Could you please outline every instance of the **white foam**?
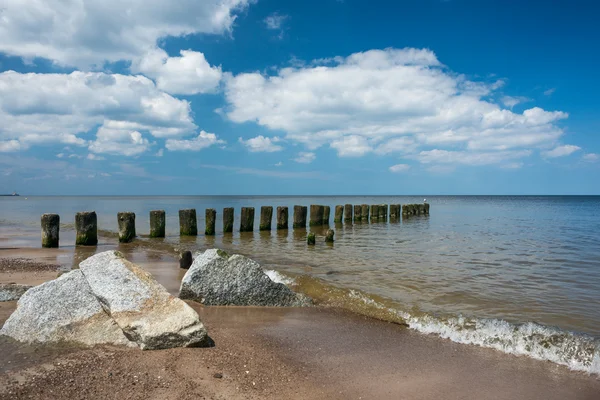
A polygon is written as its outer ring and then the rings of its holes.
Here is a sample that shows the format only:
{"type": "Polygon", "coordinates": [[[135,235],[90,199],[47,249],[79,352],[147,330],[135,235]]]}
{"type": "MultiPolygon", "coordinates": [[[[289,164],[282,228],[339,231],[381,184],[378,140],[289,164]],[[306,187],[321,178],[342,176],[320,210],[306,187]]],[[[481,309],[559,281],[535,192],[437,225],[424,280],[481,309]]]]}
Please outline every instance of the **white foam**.
{"type": "Polygon", "coordinates": [[[286,285],[290,285],[294,283],[293,279],[282,274],[277,271],[273,270],[265,270],[264,272],[273,282],[278,283],[282,283],[286,285]]]}

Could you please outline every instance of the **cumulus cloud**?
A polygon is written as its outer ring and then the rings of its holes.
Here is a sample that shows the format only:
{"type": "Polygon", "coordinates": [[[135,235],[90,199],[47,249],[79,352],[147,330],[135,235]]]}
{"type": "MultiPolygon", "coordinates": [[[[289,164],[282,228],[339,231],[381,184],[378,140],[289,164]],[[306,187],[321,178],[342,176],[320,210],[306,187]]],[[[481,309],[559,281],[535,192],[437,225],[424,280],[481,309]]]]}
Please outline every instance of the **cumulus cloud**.
{"type": "Polygon", "coordinates": [[[274,30],[279,30],[281,29],[284,22],[288,17],[287,15],[281,15],[275,12],[264,19],[264,22],[267,28],[267,29],[274,30]]]}
{"type": "Polygon", "coordinates": [[[584,161],[591,162],[596,162],[600,160],[600,155],[595,153],[587,153],[582,157],[584,161]]]}
{"type": "Polygon", "coordinates": [[[141,58],[132,63],[131,70],[135,73],[141,73],[155,80],[157,88],[168,93],[173,94],[191,95],[201,93],[210,93],[215,92],[219,85],[222,74],[221,68],[212,66],[207,61],[203,53],[189,50],[182,50],[179,57],[169,57],[164,50],[156,48],[148,52],[141,58]]]}
{"type": "Polygon", "coordinates": [[[260,135],[256,137],[246,140],[244,140],[240,137],[238,141],[248,148],[249,151],[254,152],[277,152],[283,150],[282,146],[275,144],[280,142],[280,138],[276,137],[270,138],[260,135]]]}
{"type": "Polygon", "coordinates": [[[106,60],[111,62],[136,59],[155,47],[158,39],[170,36],[181,36],[200,33],[211,34],[223,34],[231,31],[237,12],[250,4],[251,0],[178,0],[176,4],[169,0],[114,0],[92,1],[70,0],[3,0],[0,28],[0,51],[10,55],[28,58],[40,57],[52,60],[60,64],[86,68],[93,65],[102,66],[106,60]]]}
{"type": "Polygon", "coordinates": [[[23,149],[23,146],[19,141],[15,140],[9,140],[5,141],[0,141],[0,152],[14,152],[23,149]]]}
{"type": "Polygon", "coordinates": [[[408,171],[410,168],[411,167],[407,164],[397,164],[390,167],[389,166],[389,171],[395,173],[400,173],[408,171]]]}
{"type": "Polygon", "coordinates": [[[562,157],[570,155],[575,152],[581,150],[581,148],[577,146],[573,145],[563,145],[557,147],[552,150],[544,152],[543,154],[545,157],[552,158],[562,157]]]}
{"type": "Polygon", "coordinates": [[[316,158],[316,157],[315,153],[309,152],[300,152],[296,158],[293,159],[298,163],[301,163],[308,164],[313,162],[316,158]]]}
{"type": "MultiPolygon", "coordinates": [[[[503,85],[503,81],[477,82],[448,70],[429,49],[399,49],[372,50],[343,57],[332,57],[277,70],[272,76],[256,72],[225,76],[225,93],[228,104],[225,111],[229,119],[239,123],[251,121],[273,130],[286,131],[286,139],[303,144],[311,151],[325,145],[335,148],[340,156],[361,156],[373,151],[379,154],[411,154],[423,162],[432,159],[426,151],[444,151],[460,155],[455,162],[466,165],[499,164],[517,157],[526,157],[533,151],[553,146],[564,132],[557,122],[568,117],[566,112],[545,110],[535,106],[518,113],[488,100],[491,95],[503,85]]],[[[504,98],[508,106],[525,99],[518,97],[504,98]]]]}
{"type": "Polygon", "coordinates": [[[202,130],[199,135],[194,138],[189,140],[167,139],[165,146],[168,150],[173,151],[199,151],[205,148],[207,148],[215,144],[219,144],[226,143],[222,140],[218,139],[214,133],[208,133],[202,130]]]}
{"type": "Polygon", "coordinates": [[[529,101],[531,100],[526,97],[522,96],[503,96],[501,100],[503,104],[507,107],[512,109],[512,108],[518,104],[529,101]]]}
{"type": "Polygon", "coordinates": [[[102,153],[129,156],[134,156],[145,152],[149,149],[151,145],[148,139],[144,138],[140,132],[126,129],[119,129],[102,127],[98,129],[96,140],[89,145],[89,150],[94,153],[102,153]]]}
{"type": "Polygon", "coordinates": [[[101,161],[106,159],[105,158],[92,153],[89,153],[86,158],[89,160],[97,161],[101,161]]]}
{"type": "Polygon", "coordinates": [[[0,73],[0,142],[10,144],[1,146],[16,150],[25,149],[33,145],[48,143],[62,143],[84,147],[89,143],[79,136],[100,127],[92,152],[108,152],[116,154],[137,154],[149,146],[144,140],[136,142],[137,135],[131,136],[132,132],[165,138],[185,135],[198,130],[192,119],[189,102],[171,96],[157,89],[153,81],[143,76],[129,76],[116,74],[75,72],[68,74],[23,74],[12,71],[0,73]],[[124,140],[133,147],[121,150],[117,148],[124,140]],[[109,138],[119,139],[109,144],[109,138]],[[106,132],[120,132],[111,135],[106,132]]]}

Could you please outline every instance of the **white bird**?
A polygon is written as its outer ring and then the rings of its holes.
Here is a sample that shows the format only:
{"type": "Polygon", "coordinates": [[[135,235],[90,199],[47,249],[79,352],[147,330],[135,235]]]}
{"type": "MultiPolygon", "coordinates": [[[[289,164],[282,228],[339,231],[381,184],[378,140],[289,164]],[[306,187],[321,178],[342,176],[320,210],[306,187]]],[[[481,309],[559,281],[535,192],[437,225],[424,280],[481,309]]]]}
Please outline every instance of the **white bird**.
{"type": "Polygon", "coordinates": [[[428,200],[424,199],[424,203],[427,203],[427,201],[428,200]]]}

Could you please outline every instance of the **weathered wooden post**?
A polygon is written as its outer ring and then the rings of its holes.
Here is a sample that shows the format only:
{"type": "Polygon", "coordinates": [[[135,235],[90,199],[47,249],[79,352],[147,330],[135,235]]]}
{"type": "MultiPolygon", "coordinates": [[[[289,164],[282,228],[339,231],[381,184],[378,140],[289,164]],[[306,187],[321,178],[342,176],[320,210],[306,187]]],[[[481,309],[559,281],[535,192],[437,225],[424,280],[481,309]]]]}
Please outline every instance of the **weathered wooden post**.
{"type": "Polygon", "coordinates": [[[424,204],[425,208],[425,214],[428,215],[429,215],[430,208],[430,204],[428,203],[426,203],[424,204]]]}
{"type": "Polygon", "coordinates": [[[329,225],[330,217],[330,213],[331,209],[330,206],[324,206],[323,215],[323,225],[329,225]]]}
{"type": "Polygon", "coordinates": [[[390,207],[390,217],[391,221],[393,219],[395,220],[399,218],[401,214],[400,205],[401,204],[391,204],[390,207]]]}
{"type": "Polygon", "coordinates": [[[362,222],[362,206],[360,205],[354,205],[354,222],[362,222]]]}
{"type": "Polygon", "coordinates": [[[361,211],[362,221],[368,222],[369,220],[369,205],[365,204],[361,205],[361,211]]]}
{"type": "Polygon", "coordinates": [[[198,231],[197,226],[197,218],[195,209],[184,209],[179,211],[180,235],[183,236],[197,236],[198,231]]]}
{"type": "Polygon", "coordinates": [[[371,222],[375,222],[379,220],[379,205],[373,204],[375,205],[371,205],[371,222]]]}
{"type": "Polygon", "coordinates": [[[311,232],[311,233],[308,234],[307,239],[307,244],[310,245],[315,245],[316,241],[316,239],[315,234],[311,232]]]}
{"type": "Polygon", "coordinates": [[[97,245],[98,241],[97,228],[97,216],[94,210],[90,212],[80,212],[76,213],[75,219],[76,235],[76,245],[97,245]]]}
{"type": "Polygon", "coordinates": [[[306,226],[307,208],[308,207],[304,206],[295,205],[294,208],[294,215],[293,228],[305,228],[306,226]]]}
{"type": "Polygon", "coordinates": [[[277,229],[280,230],[284,229],[288,229],[289,213],[288,207],[286,206],[278,206],[277,209],[277,229]]]}
{"type": "Polygon", "coordinates": [[[353,209],[351,204],[345,204],[344,209],[344,221],[347,222],[352,222],[353,216],[353,209]]]}
{"type": "Polygon", "coordinates": [[[211,208],[205,210],[205,235],[210,236],[214,236],[215,234],[216,214],[216,210],[211,208]]]}
{"type": "Polygon", "coordinates": [[[386,204],[381,204],[378,209],[379,211],[379,219],[383,221],[386,221],[388,216],[388,205],[386,204]]]}
{"type": "Polygon", "coordinates": [[[229,233],[233,232],[234,220],[234,208],[224,208],[223,211],[223,232],[225,233],[229,233]]]}
{"type": "Polygon", "coordinates": [[[325,240],[326,243],[333,243],[334,241],[334,237],[335,233],[334,230],[330,229],[328,231],[327,229],[325,240]]]}
{"type": "Polygon", "coordinates": [[[410,205],[406,204],[402,205],[402,215],[405,216],[409,216],[410,214],[410,205]]]}
{"type": "Polygon", "coordinates": [[[119,242],[123,243],[127,243],[132,241],[136,237],[135,220],[135,213],[131,212],[118,212],[118,220],[119,238],[119,242]]]}
{"type": "Polygon", "coordinates": [[[192,254],[191,251],[184,251],[179,254],[179,262],[180,268],[185,269],[189,269],[191,266],[193,262],[192,254]]]}
{"type": "Polygon", "coordinates": [[[261,208],[261,212],[259,230],[262,231],[270,231],[271,229],[272,224],[273,208],[272,206],[262,206],[261,208]]]}
{"type": "Polygon", "coordinates": [[[166,218],[166,214],[164,210],[154,210],[149,212],[150,224],[150,237],[155,238],[164,238],[165,236],[166,218]]]}
{"type": "Polygon", "coordinates": [[[59,238],[60,222],[60,218],[58,214],[43,214],[41,217],[41,227],[42,247],[47,248],[55,248],[59,247],[59,238]]]}
{"type": "Polygon", "coordinates": [[[311,205],[310,208],[310,218],[309,225],[312,226],[322,226],[323,222],[324,206],[320,205],[311,205]]]}
{"type": "Polygon", "coordinates": [[[334,223],[341,223],[343,218],[344,206],[340,205],[336,205],[335,208],[334,223]]]}
{"type": "Polygon", "coordinates": [[[252,232],[254,225],[254,214],[255,210],[254,207],[242,207],[241,211],[240,232],[252,232]]]}

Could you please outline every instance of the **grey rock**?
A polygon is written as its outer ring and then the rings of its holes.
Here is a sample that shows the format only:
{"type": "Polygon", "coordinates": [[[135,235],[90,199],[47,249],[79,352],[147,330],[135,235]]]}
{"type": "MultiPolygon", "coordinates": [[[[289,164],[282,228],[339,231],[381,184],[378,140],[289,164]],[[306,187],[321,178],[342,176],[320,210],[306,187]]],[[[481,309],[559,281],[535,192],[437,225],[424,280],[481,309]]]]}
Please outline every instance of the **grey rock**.
{"type": "Polygon", "coordinates": [[[115,322],[104,310],[93,294],[81,271],[75,270],[56,279],[32,288],[25,292],[18,302],[17,308],[5,323],[1,330],[0,334],[8,336],[18,341],[29,343],[46,343],[73,342],[86,345],[107,344],[130,345],[129,341],[115,322]]]}
{"type": "Polygon", "coordinates": [[[108,251],[91,256],[80,264],[80,270],[102,308],[121,329],[126,337],[143,349],[157,349],[209,345],[209,339],[206,330],[195,311],[183,301],[170,295],[149,273],[125,259],[117,251],[108,251]]]}
{"type": "Polygon", "coordinates": [[[183,278],[179,298],[194,300],[207,305],[219,306],[223,305],[244,306],[306,306],[311,304],[310,299],[300,294],[295,293],[282,283],[273,282],[264,272],[258,263],[241,255],[229,255],[220,249],[212,249],[196,254],[194,262],[183,278]]]}
{"type": "Polygon", "coordinates": [[[0,284],[0,302],[11,301],[18,300],[26,291],[33,286],[14,284],[0,284]]]}
{"type": "Polygon", "coordinates": [[[184,251],[179,254],[179,262],[180,268],[185,269],[189,269],[193,263],[193,259],[191,251],[187,250],[189,251],[184,251]]]}

